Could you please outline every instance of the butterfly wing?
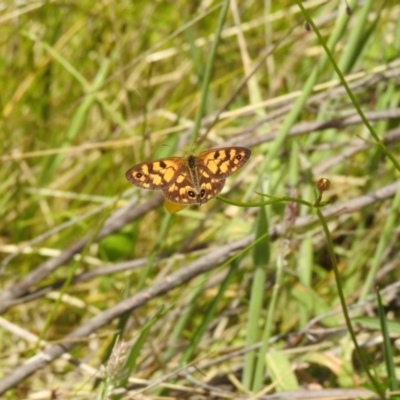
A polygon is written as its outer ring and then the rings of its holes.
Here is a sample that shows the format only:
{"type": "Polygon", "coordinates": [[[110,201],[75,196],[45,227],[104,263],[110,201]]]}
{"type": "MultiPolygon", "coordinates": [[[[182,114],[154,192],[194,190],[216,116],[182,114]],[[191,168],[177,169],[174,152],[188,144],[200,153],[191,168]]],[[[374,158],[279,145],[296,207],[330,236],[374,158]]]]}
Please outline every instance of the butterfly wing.
{"type": "Polygon", "coordinates": [[[225,179],[217,179],[211,178],[209,181],[205,180],[203,180],[200,186],[200,195],[199,197],[202,201],[198,204],[202,204],[207,202],[216,197],[222,190],[225,184],[225,179]]]}
{"type": "Polygon", "coordinates": [[[133,167],[128,170],[125,175],[129,182],[141,188],[153,190],[161,189],[162,190],[167,188],[172,185],[178,175],[187,167],[184,159],[180,157],[171,157],[169,158],[164,158],[148,162],[144,162],[133,167]]]}
{"type": "Polygon", "coordinates": [[[243,167],[250,157],[252,152],[248,149],[243,147],[226,147],[224,148],[218,148],[205,151],[199,154],[197,158],[197,162],[199,169],[199,175],[201,176],[208,175],[217,180],[225,179],[243,167]]]}
{"type": "Polygon", "coordinates": [[[224,186],[225,180],[218,180],[213,178],[207,179],[203,178],[198,191],[194,186],[191,180],[189,170],[183,170],[169,187],[162,190],[163,194],[170,202],[183,205],[202,204],[207,202],[218,195],[222,190],[224,186]]]}

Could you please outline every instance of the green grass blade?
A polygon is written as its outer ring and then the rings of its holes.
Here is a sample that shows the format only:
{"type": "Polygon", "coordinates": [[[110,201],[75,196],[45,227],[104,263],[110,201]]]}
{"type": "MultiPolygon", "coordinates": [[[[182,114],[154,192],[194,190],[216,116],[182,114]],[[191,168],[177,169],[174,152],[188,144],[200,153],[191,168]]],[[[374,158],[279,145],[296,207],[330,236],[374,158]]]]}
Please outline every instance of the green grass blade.
{"type": "Polygon", "coordinates": [[[387,322],[381,297],[379,290],[376,291],[377,297],[378,307],[378,311],[380,323],[383,340],[383,349],[384,359],[387,371],[388,386],[391,391],[397,391],[399,387],[398,381],[396,377],[396,366],[394,362],[394,355],[392,349],[391,341],[387,322]]]}
{"type": "MultiPolygon", "coordinates": [[[[246,346],[250,347],[256,343],[259,339],[259,324],[265,292],[266,272],[270,257],[270,246],[269,237],[267,234],[269,225],[268,218],[265,207],[259,207],[256,228],[256,239],[258,241],[253,248],[253,262],[255,267],[252,285],[247,326],[246,342],[246,346]]],[[[264,365],[265,361],[263,355],[256,350],[248,351],[245,357],[245,364],[243,374],[243,383],[244,387],[250,390],[254,387],[254,379],[263,375],[264,371],[264,365]]]]}

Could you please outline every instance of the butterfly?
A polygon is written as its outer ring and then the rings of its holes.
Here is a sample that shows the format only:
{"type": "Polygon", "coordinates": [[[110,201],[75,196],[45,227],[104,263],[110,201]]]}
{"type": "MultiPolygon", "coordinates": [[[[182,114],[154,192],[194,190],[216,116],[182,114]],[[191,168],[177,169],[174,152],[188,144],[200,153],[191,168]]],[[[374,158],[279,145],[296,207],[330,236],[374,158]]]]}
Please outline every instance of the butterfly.
{"type": "Polygon", "coordinates": [[[251,155],[251,151],[243,147],[225,147],[221,148],[211,149],[200,153],[199,155],[189,154],[184,157],[169,157],[141,163],[129,169],[125,175],[129,182],[141,188],[153,190],[161,190],[165,198],[173,203],[182,205],[203,204],[216,197],[222,190],[225,183],[225,179],[240,169],[247,162],[251,155]]]}

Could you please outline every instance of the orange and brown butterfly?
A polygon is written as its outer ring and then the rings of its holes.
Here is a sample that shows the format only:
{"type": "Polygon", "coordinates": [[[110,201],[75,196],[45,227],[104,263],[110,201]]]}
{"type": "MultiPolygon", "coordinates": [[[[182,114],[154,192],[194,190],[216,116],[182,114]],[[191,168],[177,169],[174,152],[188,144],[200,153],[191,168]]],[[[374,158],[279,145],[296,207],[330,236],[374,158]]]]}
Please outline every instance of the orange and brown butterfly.
{"type": "Polygon", "coordinates": [[[169,157],[142,163],[130,168],[125,175],[129,182],[141,188],[153,190],[161,190],[166,199],[173,203],[181,205],[203,204],[216,197],[222,190],[225,183],[225,179],[240,169],[247,162],[251,155],[251,151],[243,147],[225,147],[221,148],[211,149],[200,153],[199,155],[189,154],[184,157],[169,157]]]}

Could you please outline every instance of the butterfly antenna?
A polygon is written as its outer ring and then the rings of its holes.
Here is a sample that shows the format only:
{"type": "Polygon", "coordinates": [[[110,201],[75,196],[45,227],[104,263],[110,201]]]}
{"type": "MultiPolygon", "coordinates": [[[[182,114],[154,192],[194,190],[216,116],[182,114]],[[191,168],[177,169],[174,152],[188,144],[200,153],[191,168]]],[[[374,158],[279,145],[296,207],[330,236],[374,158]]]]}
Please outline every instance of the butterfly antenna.
{"type": "MultiPolygon", "coordinates": [[[[163,147],[163,146],[172,148],[172,146],[166,143],[162,144],[161,147],[163,147]]],[[[186,155],[189,153],[181,149],[177,150],[180,151],[184,153],[186,155]]]]}
{"type": "Polygon", "coordinates": [[[186,155],[185,156],[189,153],[181,149],[180,149],[178,151],[182,152],[186,155]]]}

